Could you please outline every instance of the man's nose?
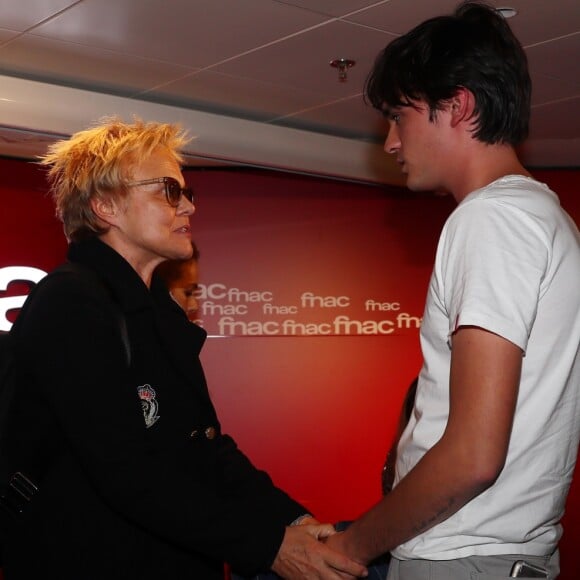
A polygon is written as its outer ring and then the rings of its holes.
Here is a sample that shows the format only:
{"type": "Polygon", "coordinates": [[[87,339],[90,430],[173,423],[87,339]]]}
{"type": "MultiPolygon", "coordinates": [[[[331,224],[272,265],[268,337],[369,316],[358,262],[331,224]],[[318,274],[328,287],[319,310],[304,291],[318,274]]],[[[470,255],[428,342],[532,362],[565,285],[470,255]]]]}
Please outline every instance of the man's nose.
{"type": "Polygon", "coordinates": [[[385,140],[384,147],[385,152],[392,154],[396,153],[400,146],[400,141],[398,131],[396,125],[392,125],[389,130],[389,131],[385,140]]]}

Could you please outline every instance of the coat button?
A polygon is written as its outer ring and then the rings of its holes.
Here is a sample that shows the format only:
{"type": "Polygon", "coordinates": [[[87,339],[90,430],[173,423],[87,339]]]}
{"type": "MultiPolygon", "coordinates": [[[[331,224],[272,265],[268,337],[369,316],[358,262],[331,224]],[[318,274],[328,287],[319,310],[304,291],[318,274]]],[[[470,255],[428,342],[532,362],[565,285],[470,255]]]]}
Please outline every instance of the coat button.
{"type": "Polygon", "coordinates": [[[216,435],[216,429],[213,427],[210,427],[206,428],[204,433],[205,433],[206,438],[210,440],[214,439],[216,435]]]}

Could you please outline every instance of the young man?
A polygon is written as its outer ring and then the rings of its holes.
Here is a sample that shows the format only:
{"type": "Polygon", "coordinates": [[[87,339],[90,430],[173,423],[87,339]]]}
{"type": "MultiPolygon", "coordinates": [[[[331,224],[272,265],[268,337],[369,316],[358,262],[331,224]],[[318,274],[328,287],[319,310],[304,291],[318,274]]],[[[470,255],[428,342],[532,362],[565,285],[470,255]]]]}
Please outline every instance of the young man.
{"type": "Polygon", "coordinates": [[[394,489],[343,533],[328,539],[329,544],[363,563],[384,552],[393,551],[388,579],[469,579],[478,573],[507,578],[518,559],[545,569],[547,578],[555,578],[559,571],[557,545],[563,529],[559,525],[577,456],[580,427],[580,368],[578,350],[580,335],[580,257],[578,229],[560,206],[557,196],[544,185],[533,180],[518,159],[514,147],[527,138],[531,85],[524,51],[501,16],[489,6],[467,2],[452,15],[430,19],[388,45],[378,57],[365,89],[371,103],[388,115],[390,129],[384,149],[397,157],[410,189],[448,191],[459,204],[442,230],[429,289],[421,332],[424,365],[420,374],[414,411],[399,445],[394,489]]]}

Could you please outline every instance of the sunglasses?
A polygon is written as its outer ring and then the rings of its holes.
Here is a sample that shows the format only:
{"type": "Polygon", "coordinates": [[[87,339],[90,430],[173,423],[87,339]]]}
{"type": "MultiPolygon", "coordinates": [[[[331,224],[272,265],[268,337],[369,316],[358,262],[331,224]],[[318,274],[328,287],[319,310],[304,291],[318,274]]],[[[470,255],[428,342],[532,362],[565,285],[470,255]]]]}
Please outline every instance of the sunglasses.
{"type": "Polygon", "coordinates": [[[179,205],[182,195],[192,204],[194,204],[194,194],[192,189],[187,187],[185,188],[181,188],[180,183],[175,178],[169,177],[161,177],[128,183],[127,182],[126,187],[130,187],[144,185],[159,183],[163,183],[166,199],[169,205],[176,208],[179,205]]]}

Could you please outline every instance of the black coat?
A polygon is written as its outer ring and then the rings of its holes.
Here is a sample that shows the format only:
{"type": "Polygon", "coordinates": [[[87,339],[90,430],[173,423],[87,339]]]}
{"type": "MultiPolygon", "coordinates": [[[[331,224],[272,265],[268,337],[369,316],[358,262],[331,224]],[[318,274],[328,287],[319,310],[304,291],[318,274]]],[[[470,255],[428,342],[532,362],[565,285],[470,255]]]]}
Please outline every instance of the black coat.
{"type": "Polygon", "coordinates": [[[39,479],[40,490],[27,507],[4,550],[5,580],[48,578],[63,580],[221,579],[224,560],[246,573],[269,567],[278,551],[286,525],[306,510],[273,485],[269,477],[250,463],[229,436],[222,435],[198,356],[207,333],[189,321],[155,276],[150,291],[121,255],[96,239],[70,246],[69,261],[86,266],[92,271],[52,274],[41,282],[24,316],[17,321],[18,384],[9,449],[19,468],[39,479]],[[131,347],[131,362],[129,368],[119,326],[118,307],[124,314],[131,347]],[[207,427],[217,432],[213,439],[206,436],[207,427]],[[106,287],[96,282],[94,272],[106,287]]]}

